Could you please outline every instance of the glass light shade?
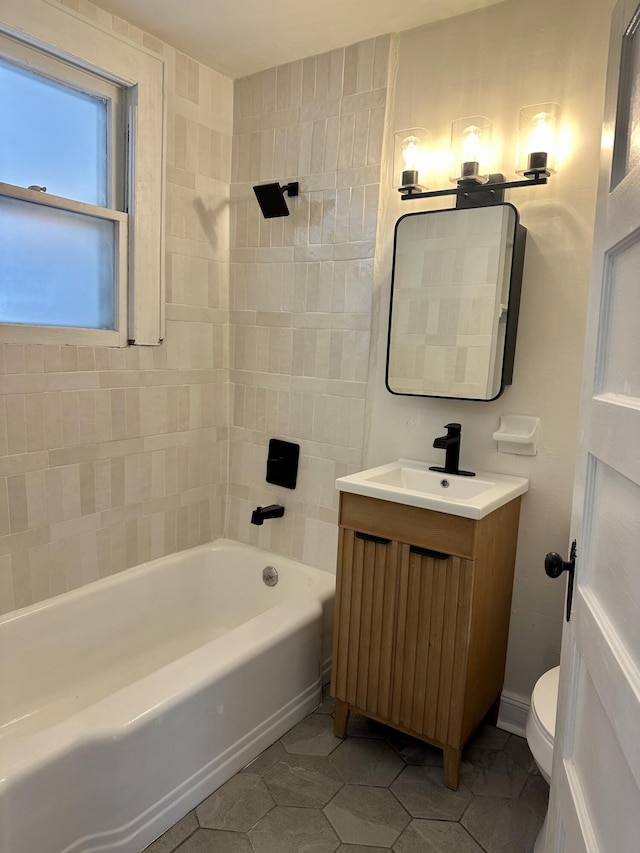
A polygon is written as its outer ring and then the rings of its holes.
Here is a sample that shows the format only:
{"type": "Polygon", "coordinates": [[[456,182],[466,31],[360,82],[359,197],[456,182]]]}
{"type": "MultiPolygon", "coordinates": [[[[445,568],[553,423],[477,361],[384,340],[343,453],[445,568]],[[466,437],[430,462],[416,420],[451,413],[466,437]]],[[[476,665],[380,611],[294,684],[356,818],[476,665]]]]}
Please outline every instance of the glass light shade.
{"type": "Polygon", "coordinates": [[[468,181],[479,183],[485,183],[490,172],[491,154],[492,122],[484,116],[473,116],[454,121],[451,130],[452,171],[450,177],[451,182],[468,181]]]}
{"type": "Polygon", "coordinates": [[[411,128],[395,132],[394,143],[393,187],[400,189],[407,189],[412,188],[425,189],[426,176],[428,157],[428,148],[431,135],[425,128],[411,128]]]}
{"type": "Polygon", "coordinates": [[[556,171],[557,138],[559,123],[559,105],[554,103],[545,103],[527,106],[520,110],[518,149],[516,172],[527,177],[548,176],[556,171]]]}

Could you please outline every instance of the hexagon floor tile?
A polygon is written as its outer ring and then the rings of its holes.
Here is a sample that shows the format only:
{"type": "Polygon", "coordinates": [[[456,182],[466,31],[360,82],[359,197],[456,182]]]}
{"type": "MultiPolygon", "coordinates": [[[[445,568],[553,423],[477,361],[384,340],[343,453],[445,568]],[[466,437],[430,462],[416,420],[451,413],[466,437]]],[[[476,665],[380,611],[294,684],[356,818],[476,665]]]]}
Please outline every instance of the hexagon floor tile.
{"type": "Polygon", "coordinates": [[[312,713],[294,727],[281,738],[281,742],[287,752],[294,754],[327,756],[343,741],[333,734],[333,717],[329,715],[312,713]]]}
{"type": "Polygon", "coordinates": [[[347,725],[347,735],[350,737],[361,737],[379,739],[384,739],[394,731],[387,726],[365,716],[354,712],[350,713],[347,725]]]}
{"type": "Polygon", "coordinates": [[[532,756],[525,739],[512,734],[502,750],[510,759],[527,771],[528,774],[535,776],[540,775],[539,771],[532,756]]]}
{"type": "Polygon", "coordinates": [[[243,833],[204,829],[200,829],[195,833],[179,848],[180,853],[253,853],[248,837],[243,833]]]}
{"type": "Polygon", "coordinates": [[[456,821],[460,819],[473,798],[471,791],[461,782],[457,791],[453,791],[445,787],[443,770],[437,767],[419,766],[407,766],[391,786],[391,790],[412,817],[419,818],[452,821],[456,821]]]}
{"type": "Polygon", "coordinates": [[[248,834],[254,853],[300,853],[300,851],[313,851],[313,853],[334,853],[340,844],[339,840],[325,816],[320,810],[294,808],[277,806],[256,825],[248,834]]]}
{"type": "Polygon", "coordinates": [[[510,737],[509,733],[492,725],[482,724],[476,731],[469,742],[468,747],[496,750],[500,750],[504,748],[510,737]]]}
{"type": "Polygon", "coordinates": [[[475,797],[460,822],[488,853],[531,853],[537,836],[543,821],[522,799],[494,797],[475,797]]]}
{"type": "Polygon", "coordinates": [[[199,826],[195,812],[193,810],[176,823],[158,839],[145,849],[145,853],[172,853],[180,844],[197,830],[199,826]]]}
{"type": "Polygon", "coordinates": [[[327,758],[319,756],[286,755],[265,774],[263,779],[277,805],[311,808],[323,808],[344,784],[343,779],[327,758]]]}
{"type": "Polygon", "coordinates": [[[482,849],[465,829],[457,822],[426,820],[414,820],[401,835],[393,849],[397,853],[483,853],[482,849]]]}
{"type": "Polygon", "coordinates": [[[273,745],[269,747],[264,751],[241,771],[243,773],[251,773],[263,776],[269,770],[279,761],[288,754],[280,741],[276,741],[273,745]]]}
{"type": "Polygon", "coordinates": [[[545,780],[541,775],[538,774],[529,776],[521,793],[519,799],[527,803],[532,810],[540,817],[544,820],[548,808],[549,792],[549,786],[545,780]]]}
{"type": "Polygon", "coordinates": [[[410,765],[425,765],[443,767],[443,751],[402,732],[390,729],[387,737],[387,741],[404,761],[410,765]]]}
{"type": "Polygon", "coordinates": [[[359,715],[351,715],[346,740],[333,736],[332,704],[329,699],[150,845],[145,853],[530,853],[543,820],[548,800],[548,786],[536,768],[524,739],[485,725],[481,727],[463,754],[461,785],[456,793],[443,786],[442,751],[359,715]]]}
{"type": "Polygon", "coordinates": [[[345,782],[351,784],[387,787],[392,783],[405,766],[404,762],[397,754],[385,741],[360,738],[348,738],[334,750],[329,759],[334,768],[338,771],[345,782]]]}
{"type": "Polygon", "coordinates": [[[474,747],[464,750],[461,768],[461,781],[477,796],[518,797],[523,788],[528,776],[527,772],[510,759],[504,752],[474,747]]]}
{"type": "Polygon", "coordinates": [[[240,773],[233,777],[196,808],[196,813],[200,826],[212,829],[219,829],[243,832],[250,830],[257,822],[275,806],[275,802],[260,776],[248,773],[240,773]]]}
{"type": "Polygon", "coordinates": [[[386,847],[392,846],[410,820],[409,815],[389,790],[384,788],[355,785],[345,785],[325,808],[324,812],[342,841],[346,843],[386,847]]]}

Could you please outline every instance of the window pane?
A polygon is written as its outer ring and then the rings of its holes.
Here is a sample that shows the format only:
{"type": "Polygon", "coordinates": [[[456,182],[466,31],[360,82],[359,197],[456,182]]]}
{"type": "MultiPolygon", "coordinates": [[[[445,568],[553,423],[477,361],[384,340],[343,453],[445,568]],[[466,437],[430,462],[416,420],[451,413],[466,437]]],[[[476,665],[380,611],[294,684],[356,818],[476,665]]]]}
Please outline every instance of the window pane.
{"type": "Polygon", "coordinates": [[[115,329],[115,222],[0,196],[0,322],[105,329],[115,329]]]}
{"type": "Polygon", "coordinates": [[[637,167],[640,162],[640,36],[637,19],[628,33],[624,34],[622,42],[616,126],[615,133],[611,182],[612,191],[627,174],[637,167]]]}
{"type": "Polygon", "coordinates": [[[628,48],[629,52],[630,78],[628,95],[629,101],[629,111],[626,172],[630,171],[637,166],[640,161],[640,37],[636,31],[627,37],[629,42],[628,48]]]}
{"type": "Polygon", "coordinates": [[[23,187],[33,185],[46,186],[49,193],[101,206],[108,205],[107,178],[108,149],[107,144],[108,113],[107,100],[74,89],[0,59],[0,114],[3,118],[0,127],[0,181],[23,187]]]}

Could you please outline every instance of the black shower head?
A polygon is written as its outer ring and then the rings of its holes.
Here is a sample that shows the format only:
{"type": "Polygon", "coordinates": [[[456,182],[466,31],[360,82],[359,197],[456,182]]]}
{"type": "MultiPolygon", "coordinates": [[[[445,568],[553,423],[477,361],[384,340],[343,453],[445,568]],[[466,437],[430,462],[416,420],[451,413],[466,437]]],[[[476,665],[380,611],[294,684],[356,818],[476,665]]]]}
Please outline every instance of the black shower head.
{"type": "Polygon", "coordinates": [[[284,197],[286,191],[290,197],[298,195],[298,182],[291,182],[283,187],[278,183],[271,183],[254,186],[253,189],[255,194],[264,218],[273,218],[291,215],[284,197]]]}

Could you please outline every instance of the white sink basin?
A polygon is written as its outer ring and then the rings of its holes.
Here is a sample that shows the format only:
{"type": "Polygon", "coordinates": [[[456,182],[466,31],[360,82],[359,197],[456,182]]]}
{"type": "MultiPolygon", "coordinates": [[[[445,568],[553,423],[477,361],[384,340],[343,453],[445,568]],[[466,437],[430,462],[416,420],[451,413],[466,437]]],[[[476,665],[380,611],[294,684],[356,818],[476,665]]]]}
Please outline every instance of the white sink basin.
{"type": "Polygon", "coordinates": [[[480,519],[528,490],[529,480],[524,478],[479,472],[473,477],[446,474],[429,470],[429,463],[405,459],[337,479],[336,487],[342,491],[428,509],[472,519],[480,519]]]}

